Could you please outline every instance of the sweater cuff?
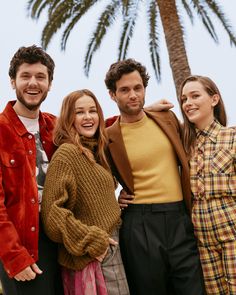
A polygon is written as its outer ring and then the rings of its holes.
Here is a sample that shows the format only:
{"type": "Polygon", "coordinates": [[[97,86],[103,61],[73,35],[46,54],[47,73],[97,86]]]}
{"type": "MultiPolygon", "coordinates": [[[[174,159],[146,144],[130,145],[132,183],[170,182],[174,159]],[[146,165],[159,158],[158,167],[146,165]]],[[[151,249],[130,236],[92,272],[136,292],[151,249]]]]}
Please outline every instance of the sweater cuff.
{"type": "Polygon", "coordinates": [[[103,254],[106,250],[109,245],[109,235],[104,231],[96,228],[96,231],[92,231],[90,237],[90,242],[87,248],[88,253],[90,256],[90,257],[94,258],[103,254]]]}

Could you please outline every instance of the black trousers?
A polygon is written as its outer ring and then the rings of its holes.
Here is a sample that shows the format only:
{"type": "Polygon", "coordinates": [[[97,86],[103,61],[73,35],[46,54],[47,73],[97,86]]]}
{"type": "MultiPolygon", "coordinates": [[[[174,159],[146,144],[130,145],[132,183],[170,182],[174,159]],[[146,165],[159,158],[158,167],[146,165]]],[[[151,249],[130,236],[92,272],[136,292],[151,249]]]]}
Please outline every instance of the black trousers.
{"type": "Polygon", "coordinates": [[[39,243],[39,259],[36,263],[43,272],[41,275],[37,275],[35,279],[30,281],[17,281],[14,279],[10,279],[3,268],[2,264],[0,264],[0,279],[2,284],[3,290],[3,295],[63,295],[63,289],[61,277],[61,273],[60,268],[57,262],[57,245],[51,241],[49,239],[42,230],[42,226],[40,224],[39,243]]]}
{"type": "Polygon", "coordinates": [[[196,241],[194,236],[192,222],[186,212],[183,201],[164,204],[135,204],[129,205],[127,209],[123,210],[122,216],[123,222],[120,231],[120,244],[122,257],[125,268],[131,295],[201,295],[205,294],[205,290],[202,273],[196,241]]]}

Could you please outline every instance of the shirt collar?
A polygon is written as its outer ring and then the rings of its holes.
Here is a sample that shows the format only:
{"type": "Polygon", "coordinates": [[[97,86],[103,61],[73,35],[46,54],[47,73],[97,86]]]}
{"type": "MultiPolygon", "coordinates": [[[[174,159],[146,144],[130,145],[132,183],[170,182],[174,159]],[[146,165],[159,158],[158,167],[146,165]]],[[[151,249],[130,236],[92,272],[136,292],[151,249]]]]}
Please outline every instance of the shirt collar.
{"type": "Polygon", "coordinates": [[[216,139],[219,132],[222,126],[219,122],[215,119],[211,124],[202,130],[196,128],[197,137],[199,137],[201,135],[205,137],[209,137],[209,138],[212,142],[216,142],[216,139]]]}

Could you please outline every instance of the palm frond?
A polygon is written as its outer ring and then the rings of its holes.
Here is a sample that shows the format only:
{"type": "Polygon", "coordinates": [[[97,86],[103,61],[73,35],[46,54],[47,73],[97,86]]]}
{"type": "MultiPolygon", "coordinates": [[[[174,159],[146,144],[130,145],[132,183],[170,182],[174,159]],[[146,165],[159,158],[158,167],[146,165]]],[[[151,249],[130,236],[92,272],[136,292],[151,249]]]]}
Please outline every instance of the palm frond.
{"type": "Polygon", "coordinates": [[[123,10],[123,29],[121,34],[119,47],[118,60],[122,60],[126,58],[126,56],[130,40],[132,38],[133,34],[133,30],[135,26],[137,18],[138,12],[139,0],[135,0],[133,1],[128,1],[127,8],[123,10]]]}
{"type": "Polygon", "coordinates": [[[159,46],[159,38],[157,26],[158,12],[156,8],[156,1],[152,0],[148,6],[147,15],[148,22],[149,26],[149,50],[150,52],[152,65],[154,70],[157,81],[160,81],[161,73],[160,63],[159,46]]]}
{"type": "Polygon", "coordinates": [[[29,13],[30,11],[30,14],[31,18],[35,19],[39,19],[40,16],[42,12],[45,8],[51,4],[52,0],[29,0],[27,4],[27,8],[26,8],[29,13]]]}
{"type": "Polygon", "coordinates": [[[232,45],[236,46],[236,36],[232,29],[232,28],[228,21],[225,17],[224,13],[222,12],[222,8],[213,0],[205,0],[207,4],[211,10],[213,14],[215,14],[218,19],[221,23],[222,25],[229,37],[231,45],[232,45]]]}
{"type": "Polygon", "coordinates": [[[84,67],[85,72],[86,76],[88,76],[91,64],[92,58],[97,49],[99,48],[108,28],[112,25],[119,11],[120,4],[120,0],[113,0],[111,4],[107,5],[107,6],[100,17],[96,28],[88,45],[88,46],[85,58],[84,67]]]}
{"type": "Polygon", "coordinates": [[[194,17],[190,6],[189,5],[186,0],[182,0],[182,2],[183,6],[187,13],[187,14],[189,17],[192,24],[193,26],[194,21],[194,17]]]}
{"type": "Polygon", "coordinates": [[[80,0],[76,5],[73,6],[73,10],[71,14],[71,20],[65,29],[62,36],[61,43],[61,49],[64,50],[66,49],[66,46],[68,38],[71,32],[74,27],[79,21],[88,11],[97,1],[95,0],[91,1],[83,1],[83,4],[80,0]]]}
{"type": "MultiPolygon", "coordinates": [[[[59,5],[64,5],[68,4],[68,2],[67,4],[68,0],[51,0],[51,4],[49,8],[48,13],[49,17],[51,17],[51,16],[57,8],[59,5]]],[[[75,5],[75,4],[76,3],[72,4],[75,5]]]]}
{"type": "Polygon", "coordinates": [[[203,24],[205,27],[207,31],[215,42],[218,43],[218,37],[215,30],[214,26],[208,14],[207,10],[202,3],[199,3],[202,1],[196,0],[192,0],[193,5],[197,12],[197,13],[201,19],[203,24]]]}
{"type": "Polygon", "coordinates": [[[48,20],[43,30],[42,34],[41,41],[43,48],[47,48],[49,43],[52,38],[52,37],[61,27],[71,16],[71,13],[73,9],[73,0],[68,0],[58,4],[58,5],[48,19],[48,20]]]}

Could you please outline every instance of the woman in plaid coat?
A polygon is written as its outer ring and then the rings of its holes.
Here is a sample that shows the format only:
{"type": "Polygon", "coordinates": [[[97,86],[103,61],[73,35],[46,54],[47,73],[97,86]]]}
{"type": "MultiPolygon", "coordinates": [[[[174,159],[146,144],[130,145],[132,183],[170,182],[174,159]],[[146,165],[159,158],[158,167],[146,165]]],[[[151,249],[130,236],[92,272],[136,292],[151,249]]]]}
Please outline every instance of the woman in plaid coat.
{"type": "Polygon", "coordinates": [[[226,127],[226,115],[224,105],[219,91],[214,82],[207,77],[199,76],[190,76],[184,80],[181,87],[179,100],[184,120],[183,141],[185,149],[189,157],[190,168],[191,186],[193,197],[192,218],[195,230],[195,234],[197,237],[207,294],[223,295],[226,294],[236,294],[236,128],[226,127]]]}

